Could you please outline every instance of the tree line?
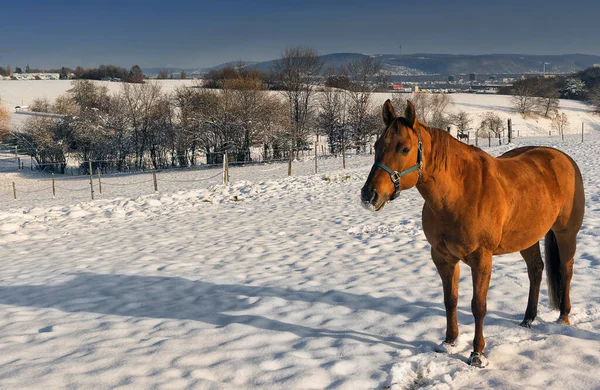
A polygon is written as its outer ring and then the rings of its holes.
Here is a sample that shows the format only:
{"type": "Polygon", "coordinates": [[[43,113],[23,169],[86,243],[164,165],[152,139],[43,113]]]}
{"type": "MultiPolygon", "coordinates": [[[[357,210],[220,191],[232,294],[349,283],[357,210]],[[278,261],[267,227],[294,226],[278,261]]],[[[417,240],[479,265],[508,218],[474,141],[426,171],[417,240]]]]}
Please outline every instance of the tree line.
{"type": "Polygon", "coordinates": [[[279,149],[287,149],[279,139],[287,127],[283,103],[258,87],[256,80],[241,79],[219,91],[182,87],[166,94],[157,83],[132,84],[124,82],[117,94],[109,95],[107,87],[97,84],[90,80],[75,80],[67,93],[50,102],[45,99],[36,99],[31,106],[32,110],[62,114],[59,118],[43,116],[30,117],[21,128],[13,132],[21,151],[31,155],[39,169],[65,173],[68,158],[74,158],[85,170],[87,161],[93,161],[93,168],[120,170],[177,167],[185,167],[200,164],[196,157],[200,153],[205,155],[209,164],[222,162],[223,151],[230,151],[238,161],[249,161],[251,145],[264,144],[264,155],[266,159],[278,156],[279,149]]]}
{"type": "Polygon", "coordinates": [[[524,115],[531,114],[537,114],[547,117],[553,117],[558,112],[559,98],[585,101],[593,106],[600,113],[600,67],[592,67],[567,76],[533,77],[517,81],[512,86],[501,89],[500,93],[513,95],[513,104],[517,112],[524,115]]]}
{"type": "Polygon", "coordinates": [[[50,69],[46,70],[36,69],[31,69],[28,63],[24,72],[20,66],[15,67],[14,72],[10,65],[4,67],[0,66],[0,76],[11,76],[15,74],[40,73],[58,73],[60,79],[77,79],[98,80],[121,81],[131,83],[140,83],[144,82],[145,76],[142,70],[137,64],[128,69],[114,65],[101,65],[96,68],[86,68],[79,66],[74,69],[66,67],[62,67],[59,69],[50,69]]]}

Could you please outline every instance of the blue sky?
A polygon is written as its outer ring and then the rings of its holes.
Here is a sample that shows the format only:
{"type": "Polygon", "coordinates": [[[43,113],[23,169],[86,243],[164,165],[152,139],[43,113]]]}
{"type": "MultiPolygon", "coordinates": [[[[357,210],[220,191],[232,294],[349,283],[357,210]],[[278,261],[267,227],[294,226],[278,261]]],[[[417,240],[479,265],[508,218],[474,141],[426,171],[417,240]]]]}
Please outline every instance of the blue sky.
{"type": "Polygon", "coordinates": [[[50,1],[28,0],[27,2],[5,1],[0,7],[0,64],[24,67],[27,62],[33,67],[92,66],[110,63],[128,67],[136,63],[144,67],[156,66],[203,67],[234,60],[266,60],[276,58],[286,46],[301,44],[313,47],[323,54],[335,52],[397,53],[400,44],[404,53],[488,54],[493,53],[553,54],[575,53],[600,54],[600,2],[595,0],[547,1],[428,0],[362,1],[313,0],[293,1],[240,1],[234,0],[212,1],[143,1],[50,1]]]}

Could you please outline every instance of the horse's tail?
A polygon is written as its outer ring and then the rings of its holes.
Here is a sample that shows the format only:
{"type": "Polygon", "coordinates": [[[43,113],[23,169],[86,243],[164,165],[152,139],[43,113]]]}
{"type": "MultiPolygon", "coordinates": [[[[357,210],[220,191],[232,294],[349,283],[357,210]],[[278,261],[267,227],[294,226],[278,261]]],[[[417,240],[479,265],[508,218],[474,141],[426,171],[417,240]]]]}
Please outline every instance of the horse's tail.
{"type": "Polygon", "coordinates": [[[550,304],[554,309],[559,309],[560,301],[560,290],[561,278],[559,269],[560,265],[559,250],[555,234],[551,229],[545,236],[545,266],[547,278],[548,292],[550,304]]]}

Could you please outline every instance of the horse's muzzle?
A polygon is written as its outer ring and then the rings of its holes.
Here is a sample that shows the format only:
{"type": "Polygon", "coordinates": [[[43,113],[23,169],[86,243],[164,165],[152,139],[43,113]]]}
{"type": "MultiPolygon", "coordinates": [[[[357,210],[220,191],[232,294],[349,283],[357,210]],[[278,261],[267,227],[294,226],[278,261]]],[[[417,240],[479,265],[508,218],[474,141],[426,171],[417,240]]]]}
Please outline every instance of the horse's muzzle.
{"type": "Polygon", "coordinates": [[[379,211],[384,205],[386,201],[377,191],[376,189],[370,186],[364,185],[361,191],[361,203],[364,208],[368,210],[375,211],[379,211]]]}

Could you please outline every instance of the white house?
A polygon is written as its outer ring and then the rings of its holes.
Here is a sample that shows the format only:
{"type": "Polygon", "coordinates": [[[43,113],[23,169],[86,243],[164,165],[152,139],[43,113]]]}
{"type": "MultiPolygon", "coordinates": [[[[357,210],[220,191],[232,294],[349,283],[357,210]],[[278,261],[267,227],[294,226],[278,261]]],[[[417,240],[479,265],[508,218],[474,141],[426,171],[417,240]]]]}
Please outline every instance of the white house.
{"type": "Polygon", "coordinates": [[[59,80],[61,74],[57,73],[22,73],[18,74],[14,73],[9,77],[4,77],[4,79],[21,80],[59,80]]]}

